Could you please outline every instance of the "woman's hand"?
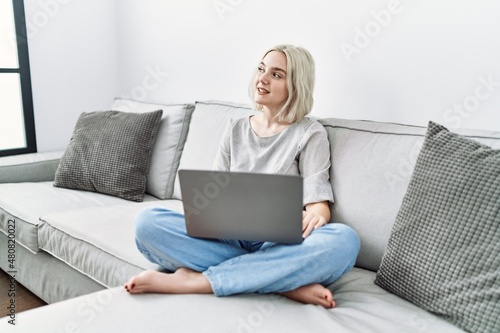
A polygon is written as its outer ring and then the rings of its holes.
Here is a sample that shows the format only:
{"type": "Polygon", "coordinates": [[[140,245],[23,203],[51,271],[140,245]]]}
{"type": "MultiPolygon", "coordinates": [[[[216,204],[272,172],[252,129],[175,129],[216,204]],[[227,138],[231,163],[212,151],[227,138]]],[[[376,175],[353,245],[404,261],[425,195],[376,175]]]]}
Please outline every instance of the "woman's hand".
{"type": "Polygon", "coordinates": [[[327,224],[330,219],[330,211],[329,206],[327,201],[321,202],[308,204],[303,212],[302,225],[303,234],[302,236],[304,239],[309,236],[313,229],[317,229],[327,224]]]}

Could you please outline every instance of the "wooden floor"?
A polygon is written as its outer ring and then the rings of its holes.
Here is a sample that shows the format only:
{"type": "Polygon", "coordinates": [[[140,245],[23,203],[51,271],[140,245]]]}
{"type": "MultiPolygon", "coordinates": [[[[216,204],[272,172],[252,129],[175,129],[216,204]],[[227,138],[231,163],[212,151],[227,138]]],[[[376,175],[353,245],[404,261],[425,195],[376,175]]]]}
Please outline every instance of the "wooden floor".
{"type": "Polygon", "coordinates": [[[15,313],[17,313],[42,306],[47,304],[42,300],[33,294],[23,286],[16,282],[15,287],[11,286],[10,276],[2,270],[0,270],[0,317],[5,317],[10,313],[8,308],[12,301],[16,302],[15,303],[15,313]],[[14,290],[15,295],[11,294],[14,290]]]}

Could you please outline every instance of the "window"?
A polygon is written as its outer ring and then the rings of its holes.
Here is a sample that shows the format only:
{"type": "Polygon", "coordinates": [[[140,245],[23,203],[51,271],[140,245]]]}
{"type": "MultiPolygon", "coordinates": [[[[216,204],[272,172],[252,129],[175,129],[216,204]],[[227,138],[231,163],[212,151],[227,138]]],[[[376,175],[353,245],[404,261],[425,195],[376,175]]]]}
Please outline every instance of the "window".
{"type": "Polygon", "coordinates": [[[32,152],[36,152],[36,144],[31,86],[25,17],[23,0],[0,0],[0,156],[12,155],[32,152]]]}

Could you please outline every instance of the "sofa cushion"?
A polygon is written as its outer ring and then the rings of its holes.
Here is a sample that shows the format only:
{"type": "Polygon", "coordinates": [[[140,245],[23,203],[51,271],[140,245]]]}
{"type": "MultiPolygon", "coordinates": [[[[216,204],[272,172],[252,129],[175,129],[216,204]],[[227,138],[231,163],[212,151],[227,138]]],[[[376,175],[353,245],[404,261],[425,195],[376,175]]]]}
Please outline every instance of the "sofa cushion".
{"type": "MultiPolygon", "coordinates": [[[[330,176],[336,202],[331,208],[333,220],[352,226],[361,238],[361,248],[356,265],[374,271],[378,269],[388,241],[390,233],[408,186],[418,154],[423,144],[426,128],[422,127],[387,123],[329,118],[320,120],[327,130],[330,142],[332,164],[330,176]]],[[[493,147],[500,148],[500,132],[478,130],[456,129],[458,133],[493,147]]]]}
{"type": "MultiPolygon", "coordinates": [[[[202,169],[211,170],[222,137],[230,119],[236,119],[252,115],[255,111],[247,105],[216,101],[200,101],[195,103],[195,109],[192,115],[188,133],[180,162],[179,169],[202,169]]],[[[176,176],[173,198],[180,199],[181,193],[178,178],[176,176]]]]}
{"type": "Polygon", "coordinates": [[[155,111],[141,114],[116,111],[86,112],[82,113],[77,122],[70,142],[61,160],[55,176],[54,186],[75,189],[104,193],[135,201],[142,201],[144,196],[151,155],[162,113],[162,109],[155,111]]]}
{"type": "Polygon", "coordinates": [[[48,333],[65,331],[71,322],[73,328],[82,328],[82,331],[101,332],[239,332],[258,332],[262,333],[291,332],[379,333],[428,332],[451,333],[464,333],[464,331],[402,299],[385,291],[373,284],[374,272],[358,269],[354,269],[330,286],[338,306],[332,309],[325,309],[319,306],[301,304],[276,294],[255,294],[218,297],[211,295],[175,295],[153,294],[130,295],[121,286],[29,311],[22,312],[17,315],[26,332],[48,333]],[[140,310],[141,320],[134,316],[140,310]]]}
{"type": "Polygon", "coordinates": [[[139,273],[145,269],[157,269],[158,267],[147,260],[138,250],[135,244],[135,231],[134,220],[139,211],[149,206],[160,206],[182,211],[182,203],[178,200],[166,200],[162,201],[121,204],[104,207],[92,207],[52,213],[43,215],[41,219],[44,223],[40,224],[38,237],[40,248],[106,287],[113,287],[123,285],[130,277],[139,273]]]}
{"type": "Polygon", "coordinates": [[[412,177],[394,226],[375,283],[387,290],[416,304],[446,319],[467,331],[476,332],[496,332],[500,330],[500,151],[453,133],[438,124],[430,122],[423,147],[418,157],[412,177]]]}
{"type": "MultiPolygon", "coordinates": [[[[110,205],[122,204],[128,201],[121,198],[93,192],[77,191],[61,188],[54,187],[52,181],[48,182],[22,183],[14,183],[0,184],[0,229],[3,233],[8,234],[8,226],[9,220],[15,221],[15,235],[17,243],[23,246],[34,253],[39,252],[38,239],[38,229],[40,223],[39,217],[49,213],[71,210],[80,208],[97,207],[104,207],[110,205]]],[[[158,200],[148,195],[144,197],[144,201],[158,200]]]]}
{"type": "Polygon", "coordinates": [[[112,106],[112,110],[142,113],[162,109],[163,113],[153,150],[151,157],[151,161],[146,184],[146,193],[153,195],[160,199],[168,199],[172,197],[175,178],[186,137],[192,112],[194,108],[194,104],[161,104],[148,102],[144,102],[121,98],[116,98],[112,106]]]}

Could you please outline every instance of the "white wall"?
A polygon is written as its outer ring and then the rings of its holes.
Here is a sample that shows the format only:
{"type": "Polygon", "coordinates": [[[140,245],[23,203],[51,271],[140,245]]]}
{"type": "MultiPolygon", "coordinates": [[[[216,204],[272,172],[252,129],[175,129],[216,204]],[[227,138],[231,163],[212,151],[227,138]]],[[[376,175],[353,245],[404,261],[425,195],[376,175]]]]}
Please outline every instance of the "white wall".
{"type": "Polygon", "coordinates": [[[451,128],[466,127],[500,130],[500,13],[500,2],[493,0],[383,0],[332,1],[328,0],[188,0],[152,0],[148,1],[120,0],[117,4],[121,93],[130,95],[146,74],[145,68],[157,67],[168,74],[159,86],[144,95],[148,100],[187,101],[206,99],[221,99],[248,103],[247,85],[251,71],[267,48],[280,43],[293,43],[308,48],[316,59],[317,67],[316,101],[313,114],[318,116],[376,120],[408,123],[425,126],[431,119],[451,128]],[[357,31],[368,29],[372,37],[363,39],[357,31]],[[341,45],[355,53],[347,58],[341,50],[341,45]],[[377,13],[384,26],[378,23],[372,12],[377,13]],[[493,80],[493,85],[484,86],[483,80],[493,80]]]}
{"type": "Polygon", "coordinates": [[[25,8],[27,25],[36,132],[38,152],[63,149],[67,146],[77,119],[81,112],[86,111],[109,109],[112,99],[118,92],[118,75],[115,6],[115,0],[25,0],[25,8]]]}
{"type": "Polygon", "coordinates": [[[60,3],[60,10],[29,43],[39,151],[65,148],[79,112],[108,108],[114,96],[124,96],[160,102],[192,102],[196,100],[214,99],[248,103],[247,86],[252,71],[266,49],[280,43],[291,43],[307,47],[316,59],[317,69],[314,116],[377,120],[424,125],[431,119],[450,128],[464,127],[500,130],[500,19],[500,2],[493,0],[335,0],[117,0],[26,0],[28,19],[40,10],[40,3],[60,3]],[[355,52],[348,56],[342,49],[355,52]]]}

